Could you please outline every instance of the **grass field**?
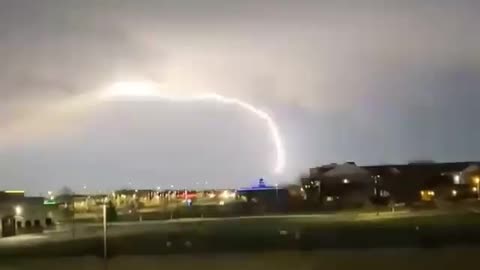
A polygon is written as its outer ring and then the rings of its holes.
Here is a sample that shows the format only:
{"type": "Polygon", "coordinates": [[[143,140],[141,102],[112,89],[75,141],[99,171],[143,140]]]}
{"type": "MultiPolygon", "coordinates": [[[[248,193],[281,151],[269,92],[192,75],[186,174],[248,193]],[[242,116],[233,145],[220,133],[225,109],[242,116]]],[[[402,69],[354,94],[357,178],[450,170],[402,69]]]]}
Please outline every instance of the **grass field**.
{"type": "Polygon", "coordinates": [[[285,251],[215,254],[183,254],[163,256],[117,256],[106,261],[91,256],[81,257],[30,258],[26,259],[21,257],[2,258],[0,269],[40,269],[101,270],[112,269],[116,270],[139,269],[145,270],[156,269],[199,269],[217,270],[273,269],[277,270],[290,269],[300,270],[323,269],[387,269],[391,270],[442,269],[476,269],[478,265],[477,259],[480,248],[465,248],[455,247],[453,248],[430,249],[406,248],[380,249],[351,249],[321,250],[304,252],[300,251],[285,251]]]}
{"type": "MultiPolygon", "coordinates": [[[[224,252],[246,252],[272,250],[311,250],[325,248],[404,248],[431,248],[462,245],[480,245],[480,214],[458,214],[421,217],[350,221],[333,221],[311,218],[243,219],[155,224],[145,224],[118,226],[118,229],[113,227],[109,234],[108,247],[110,256],[126,254],[154,254],[224,252]]],[[[49,255],[53,256],[66,255],[101,255],[103,251],[102,238],[98,235],[94,237],[63,241],[54,241],[37,245],[5,248],[0,250],[0,255],[49,255]]]]}

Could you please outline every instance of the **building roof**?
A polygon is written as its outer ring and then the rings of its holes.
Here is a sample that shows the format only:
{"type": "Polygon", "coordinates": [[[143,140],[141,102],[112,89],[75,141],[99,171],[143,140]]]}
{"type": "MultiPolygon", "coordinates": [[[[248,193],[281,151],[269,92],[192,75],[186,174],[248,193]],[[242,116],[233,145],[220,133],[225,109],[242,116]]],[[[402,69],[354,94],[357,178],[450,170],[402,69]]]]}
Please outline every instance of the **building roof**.
{"type": "Polygon", "coordinates": [[[476,168],[479,168],[480,162],[474,161],[467,162],[459,162],[437,163],[433,162],[423,163],[396,164],[392,164],[371,166],[361,166],[373,174],[382,174],[394,172],[393,169],[401,173],[406,173],[414,171],[420,171],[436,173],[455,172],[459,172],[463,171],[467,169],[472,170],[476,168]]]}
{"type": "Polygon", "coordinates": [[[365,175],[369,174],[369,171],[361,167],[359,167],[354,164],[348,163],[343,163],[345,164],[338,165],[329,170],[323,174],[324,176],[329,177],[347,177],[353,175],[360,175],[364,174],[365,175]]]}

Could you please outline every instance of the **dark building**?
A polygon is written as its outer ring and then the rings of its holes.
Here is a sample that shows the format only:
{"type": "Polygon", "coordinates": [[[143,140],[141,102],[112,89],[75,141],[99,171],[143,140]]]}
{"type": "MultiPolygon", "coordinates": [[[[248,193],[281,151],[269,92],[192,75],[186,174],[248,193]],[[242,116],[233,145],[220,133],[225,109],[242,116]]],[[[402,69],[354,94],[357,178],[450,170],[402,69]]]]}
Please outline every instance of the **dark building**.
{"type": "Polygon", "coordinates": [[[48,206],[44,205],[44,197],[25,197],[24,191],[18,190],[8,190],[6,191],[0,191],[0,212],[2,236],[10,236],[19,233],[37,232],[43,230],[43,228],[53,225],[53,209],[48,206]]]}
{"type": "Polygon", "coordinates": [[[358,207],[367,202],[374,192],[373,183],[371,176],[368,170],[358,166],[352,162],[348,162],[343,164],[331,164],[310,169],[310,176],[302,178],[302,186],[307,196],[307,200],[314,204],[327,205],[343,208],[344,207],[358,207]]]}
{"type": "Polygon", "coordinates": [[[357,166],[353,161],[342,164],[331,164],[310,169],[310,175],[301,179],[302,184],[308,199],[323,203],[331,201],[356,198],[352,201],[382,200],[387,199],[394,202],[414,202],[422,199],[422,191],[426,191],[433,196],[436,194],[432,189],[447,190],[447,194],[459,197],[463,193],[465,197],[474,196],[473,192],[478,190],[476,182],[480,174],[480,162],[453,162],[449,163],[417,162],[406,164],[394,164],[370,166],[357,166]]]}
{"type": "Polygon", "coordinates": [[[462,190],[474,185],[474,178],[480,175],[480,162],[454,162],[446,163],[424,162],[415,162],[417,163],[386,165],[372,166],[364,166],[363,168],[367,169],[375,179],[380,189],[387,190],[395,201],[410,202],[420,199],[422,190],[444,189],[455,190],[457,189],[462,190]]]}

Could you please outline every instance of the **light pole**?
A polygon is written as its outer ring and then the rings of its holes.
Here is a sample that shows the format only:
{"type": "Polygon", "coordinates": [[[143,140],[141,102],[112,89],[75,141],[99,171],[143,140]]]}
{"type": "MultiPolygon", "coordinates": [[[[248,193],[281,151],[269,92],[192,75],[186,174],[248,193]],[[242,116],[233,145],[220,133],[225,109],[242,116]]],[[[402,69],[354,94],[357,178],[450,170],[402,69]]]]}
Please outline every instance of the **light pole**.
{"type": "Polygon", "coordinates": [[[479,178],[478,176],[474,178],[474,182],[476,185],[477,200],[480,200],[480,176],[479,178]]]}
{"type": "Polygon", "coordinates": [[[279,202],[278,191],[278,184],[275,184],[276,192],[276,196],[277,206],[279,202]]]}
{"type": "Polygon", "coordinates": [[[104,242],[103,240],[104,248],[104,259],[108,258],[107,257],[107,204],[108,203],[104,202],[103,207],[103,234],[104,242]]]}
{"type": "MultiPolygon", "coordinates": [[[[75,205],[73,201],[72,202],[72,238],[75,239],[75,205]]],[[[67,207],[66,211],[68,212],[69,209],[67,208],[69,207],[67,203],[67,207]]]]}

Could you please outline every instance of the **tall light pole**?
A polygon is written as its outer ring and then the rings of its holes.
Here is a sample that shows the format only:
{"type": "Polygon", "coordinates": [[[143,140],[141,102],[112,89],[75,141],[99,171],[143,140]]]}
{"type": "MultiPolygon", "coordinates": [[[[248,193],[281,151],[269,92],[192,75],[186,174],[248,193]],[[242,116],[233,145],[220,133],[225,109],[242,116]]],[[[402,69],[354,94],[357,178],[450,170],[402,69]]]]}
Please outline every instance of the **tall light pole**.
{"type": "Polygon", "coordinates": [[[474,183],[476,184],[477,200],[480,200],[480,176],[479,178],[478,176],[474,178],[474,183]]]}
{"type": "Polygon", "coordinates": [[[278,191],[278,184],[279,183],[275,184],[276,192],[276,196],[277,206],[279,202],[279,198],[278,194],[279,196],[278,191]]]}
{"type": "Polygon", "coordinates": [[[108,258],[107,257],[107,204],[108,203],[104,202],[103,207],[103,234],[104,242],[103,240],[104,248],[104,259],[108,258]]]}

